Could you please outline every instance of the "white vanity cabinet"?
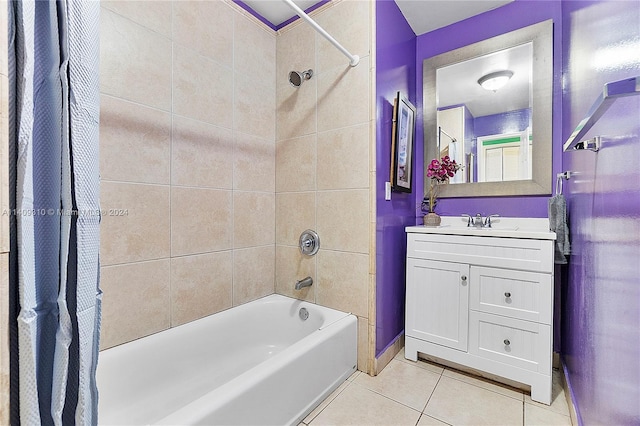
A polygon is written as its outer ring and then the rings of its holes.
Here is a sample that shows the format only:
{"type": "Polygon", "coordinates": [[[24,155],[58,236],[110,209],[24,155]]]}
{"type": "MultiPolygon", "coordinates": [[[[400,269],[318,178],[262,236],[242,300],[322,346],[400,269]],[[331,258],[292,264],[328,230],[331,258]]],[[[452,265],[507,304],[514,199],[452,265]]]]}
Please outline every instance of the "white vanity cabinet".
{"type": "Polygon", "coordinates": [[[542,238],[496,237],[483,230],[470,230],[466,236],[463,231],[456,235],[446,234],[446,229],[440,228],[435,232],[425,226],[407,227],[407,258],[405,356],[415,362],[419,352],[428,356],[505,378],[531,386],[532,399],[547,404],[551,403],[552,371],[553,277],[553,246],[555,234],[548,232],[539,234],[542,238]]]}

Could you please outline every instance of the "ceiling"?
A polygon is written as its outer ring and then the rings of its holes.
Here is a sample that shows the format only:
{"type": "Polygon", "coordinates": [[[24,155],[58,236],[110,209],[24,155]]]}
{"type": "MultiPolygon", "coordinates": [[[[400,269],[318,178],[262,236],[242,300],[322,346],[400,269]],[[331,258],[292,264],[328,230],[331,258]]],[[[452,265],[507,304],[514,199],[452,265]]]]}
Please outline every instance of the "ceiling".
{"type": "MultiPolygon", "coordinates": [[[[509,3],[514,0],[394,0],[417,36],[485,12],[509,3]]],[[[296,15],[283,0],[243,0],[243,2],[276,27],[296,15]]],[[[321,2],[317,0],[294,0],[294,4],[305,10],[321,2]]]]}
{"type": "Polygon", "coordinates": [[[528,43],[490,54],[485,55],[438,69],[436,77],[437,81],[437,108],[464,104],[474,117],[478,117],[530,108],[531,104],[532,59],[533,55],[532,44],[528,43]],[[480,77],[489,73],[508,69],[514,73],[510,81],[502,88],[494,92],[483,89],[477,82],[480,77]]]}

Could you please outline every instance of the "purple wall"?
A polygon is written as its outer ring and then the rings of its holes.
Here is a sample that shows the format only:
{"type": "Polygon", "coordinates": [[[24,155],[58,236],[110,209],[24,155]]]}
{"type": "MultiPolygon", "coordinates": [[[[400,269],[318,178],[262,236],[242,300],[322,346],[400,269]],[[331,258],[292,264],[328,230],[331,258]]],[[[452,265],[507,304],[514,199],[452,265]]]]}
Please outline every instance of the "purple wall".
{"type": "MultiPolygon", "coordinates": [[[[561,118],[561,99],[562,94],[561,75],[562,58],[561,51],[561,3],[557,1],[539,1],[517,0],[507,5],[417,37],[416,59],[417,71],[417,87],[422,88],[423,60],[451,50],[549,19],[554,20],[554,62],[553,129],[553,176],[561,170],[561,118]]],[[[500,197],[443,199],[439,201],[439,214],[446,215],[473,214],[480,212],[485,214],[498,213],[504,216],[547,217],[547,196],[531,196],[529,197],[500,197]]],[[[416,158],[423,158],[424,153],[422,137],[423,123],[419,119],[417,131],[419,137],[416,152],[416,158]]],[[[425,184],[421,178],[416,181],[416,204],[420,205],[425,184]]],[[[419,92],[417,108],[422,111],[422,94],[419,92]]],[[[415,173],[420,177],[424,171],[420,162],[415,173]]]]}
{"type": "MultiPolygon", "coordinates": [[[[417,182],[421,180],[422,167],[421,156],[414,156],[413,193],[393,192],[391,201],[385,201],[385,182],[389,180],[393,103],[397,91],[404,92],[412,103],[416,104],[415,74],[416,70],[415,57],[416,37],[394,1],[386,0],[377,0],[376,5],[376,122],[376,207],[377,211],[376,236],[376,357],[404,330],[405,271],[406,237],[403,227],[415,224],[415,197],[417,182]]],[[[422,112],[418,111],[418,121],[422,112]]],[[[415,149],[420,142],[416,141],[415,149]]]]}
{"type": "Polygon", "coordinates": [[[524,131],[531,123],[531,109],[522,109],[520,110],[510,111],[503,113],[479,117],[474,118],[474,137],[493,135],[507,133],[512,133],[524,131]]]}
{"type": "MultiPolygon", "coordinates": [[[[640,285],[640,96],[617,100],[585,138],[601,135],[607,138],[600,152],[571,152],[563,154],[564,168],[576,174],[564,187],[568,199],[572,250],[567,279],[563,284],[563,358],[581,424],[640,425],[640,285]]],[[[601,91],[604,83],[640,75],[640,3],[636,1],[581,2],[563,1],[564,32],[563,37],[565,91],[563,99],[563,137],[567,138],[586,113],[601,91]]]]}

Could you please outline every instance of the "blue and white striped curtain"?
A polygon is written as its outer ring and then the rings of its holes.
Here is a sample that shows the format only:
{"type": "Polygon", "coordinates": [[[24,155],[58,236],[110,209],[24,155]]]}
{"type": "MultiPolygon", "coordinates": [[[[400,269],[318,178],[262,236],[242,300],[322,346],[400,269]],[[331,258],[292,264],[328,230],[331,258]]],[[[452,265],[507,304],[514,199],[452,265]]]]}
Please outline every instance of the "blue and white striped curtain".
{"type": "Polygon", "coordinates": [[[15,193],[11,226],[13,240],[11,286],[17,287],[16,316],[17,354],[13,353],[18,381],[12,380],[12,402],[18,402],[19,420],[13,416],[12,421],[27,425],[97,424],[97,391],[95,376],[98,355],[101,293],[99,289],[99,73],[99,2],[80,0],[36,1],[9,1],[10,41],[11,118],[10,133],[13,156],[10,166],[15,193]]]}

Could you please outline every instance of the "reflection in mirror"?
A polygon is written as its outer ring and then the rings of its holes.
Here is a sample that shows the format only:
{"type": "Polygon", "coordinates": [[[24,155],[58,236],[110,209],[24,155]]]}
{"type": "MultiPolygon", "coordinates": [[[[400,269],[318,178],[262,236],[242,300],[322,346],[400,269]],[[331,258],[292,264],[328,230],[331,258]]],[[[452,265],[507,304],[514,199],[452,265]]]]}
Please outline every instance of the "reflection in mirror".
{"type": "Polygon", "coordinates": [[[457,173],[450,183],[457,183],[442,188],[440,197],[454,197],[547,194],[551,193],[552,112],[552,21],[546,21],[429,58],[424,61],[423,75],[424,93],[425,165],[433,158],[448,155],[464,167],[463,173],[457,173]]]}
{"type": "Polygon", "coordinates": [[[450,183],[484,182],[531,179],[531,134],[532,42],[524,44],[436,69],[436,97],[438,136],[437,140],[440,156],[448,155],[463,167],[464,172],[456,174],[450,183]]]}

